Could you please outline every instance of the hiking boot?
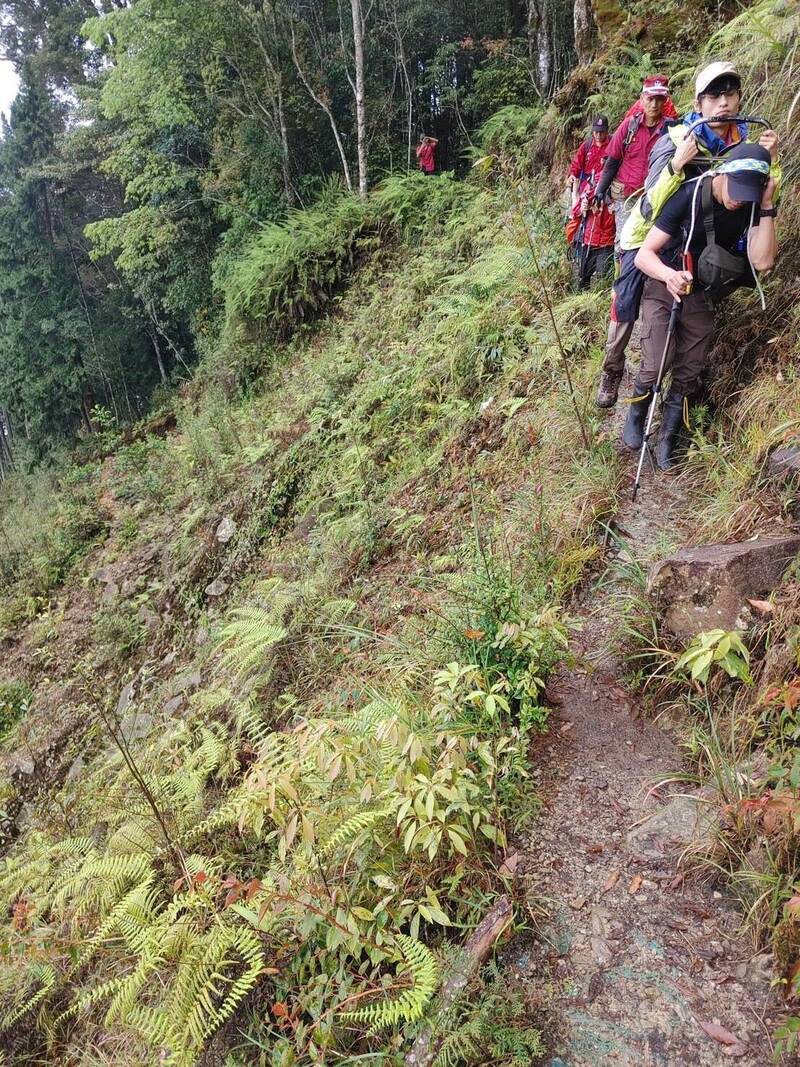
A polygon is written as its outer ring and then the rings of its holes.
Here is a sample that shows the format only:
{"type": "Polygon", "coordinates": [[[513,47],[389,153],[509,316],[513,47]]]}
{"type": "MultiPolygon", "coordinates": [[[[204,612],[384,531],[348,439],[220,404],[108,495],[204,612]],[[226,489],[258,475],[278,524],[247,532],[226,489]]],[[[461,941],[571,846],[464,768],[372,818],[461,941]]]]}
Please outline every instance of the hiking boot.
{"type": "Polygon", "coordinates": [[[671,390],[663,402],[660,429],[655,452],[657,467],[664,472],[675,466],[676,460],[674,455],[680,430],[683,422],[684,404],[684,395],[671,390]]]}
{"type": "Polygon", "coordinates": [[[616,403],[618,396],[619,387],[622,375],[603,370],[596,398],[596,407],[603,409],[612,408],[616,403]]]}
{"type": "Polygon", "coordinates": [[[625,424],[623,430],[623,442],[630,449],[635,451],[641,449],[644,438],[644,430],[652,394],[652,388],[643,386],[638,378],[634,382],[632,395],[625,424]]]}

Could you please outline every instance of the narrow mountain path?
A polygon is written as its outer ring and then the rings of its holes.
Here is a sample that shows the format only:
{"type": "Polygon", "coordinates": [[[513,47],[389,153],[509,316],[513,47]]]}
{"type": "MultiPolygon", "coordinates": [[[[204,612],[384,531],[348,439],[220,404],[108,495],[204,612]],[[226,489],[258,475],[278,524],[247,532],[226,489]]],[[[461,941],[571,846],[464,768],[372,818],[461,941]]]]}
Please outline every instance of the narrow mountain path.
{"type": "MultiPolygon", "coordinates": [[[[681,860],[687,845],[717,809],[707,791],[680,781],[652,788],[686,766],[675,736],[643,715],[637,701],[620,685],[627,668],[617,652],[621,597],[637,592],[628,583],[632,559],[645,567],[666,536],[681,541],[680,526],[689,503],[679,481],[650,472],[635,505],[627,493],[615,522],[622,548],[612,550],[609,571],[593,585],[573,608],[581,627],[573,639],[574,666],[562,669],[549,688],[557,705],[540,759],[544,805],[520,867],[532,909],[544,914],[530,958],[521,965],[536,983],[549,983],[554,1007],[555,1051],[550,1067],[666,1067],[719,1065],[734,1057],[749,1067],[771,1064],[769,1012],[771,967],[769,955],[758,955],[741,928],[742,916],[721,891],[681,860]]],[[[609,432],[618,436],[627,406],[621,402],[609,422],[609,432]]],[[[628,460],[631,481],[636,461],[628,460]]]]}

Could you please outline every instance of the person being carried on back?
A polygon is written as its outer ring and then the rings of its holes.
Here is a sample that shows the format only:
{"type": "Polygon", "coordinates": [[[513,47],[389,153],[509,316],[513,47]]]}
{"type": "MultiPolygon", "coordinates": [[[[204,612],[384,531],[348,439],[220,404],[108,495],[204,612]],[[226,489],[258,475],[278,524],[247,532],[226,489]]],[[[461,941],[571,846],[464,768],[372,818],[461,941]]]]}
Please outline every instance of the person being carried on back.
{"type": "Polygon", "coordinates": [[[771,152],[761,144],[740,143],[727,154],[714,170],[682,185],[664,204],[635,257],[636,266],[646,277],[642,300],[642,358],[623,434],[624,443],[633,450],[641,449],[648,408],[657,382],[663,354],[667,352],[665,370],[671,366],[672,380],[664,401],[655,462],[663,471],[673,466],[676,438],[684,418],[684,409],[698,385],[711,344],[714,321],[714,305],[739,286],[759,287],[758,272],[772,270],[777,256],[774,198],[777,180],[770,174],[771,152]],[[674,300],[680,304],[671,356],[667,347],[668,325],[674,300]]]}
{"type": "MultiPolygon", "coordinates": [[[[741,111],[741,78],[731,62],[716,61],[703,68],[696,77],[694,107],[681,121],[668,127],[652,148],[643,194],[633,207],[620,237],[619,272],[614,284],[606,352],[596,403],[599,408],[612,408],[617,400],[619,385],[624,371],[626,348],[639,313],[644,278],[635,265],[636,255],[664,204],[684,182],[708,169],[725,151],[747,138],[747,123],[730,121],[741,111]],[[700,119],[708,120],[689,133],[690,126],[700,119]]],[[[781,175],[778,159],[778,139],[773,130],[760,131],[758,141],[770,154],[772,175],[779,186],[781,175]]]]}

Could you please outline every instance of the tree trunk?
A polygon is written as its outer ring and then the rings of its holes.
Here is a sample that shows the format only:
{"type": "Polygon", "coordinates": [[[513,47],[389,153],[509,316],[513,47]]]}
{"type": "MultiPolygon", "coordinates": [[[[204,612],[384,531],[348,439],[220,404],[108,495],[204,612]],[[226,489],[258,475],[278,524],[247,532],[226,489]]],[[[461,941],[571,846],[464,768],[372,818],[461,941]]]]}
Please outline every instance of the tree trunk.
{"type": "Polygon", "coordinates": [[[591,0],[574,0],[573,13],[574,37],[577,60],[580,65],[587,65],[591,60],[596,39],[596,27],[592,11],[591,0]]]}
{"type": "Polygon", "coordinates": [[[161,380],[162,383],[166,384],[167,378],[161,350],[159,343],[157,334],[153,331],[150,335],[157,364],[161,380]]]}
{"type": "Polygon", "coordinates": [[[367,139],[365,97],[364,56],[364,28],[361,4],[361,0],[351,0],[355,67],[355,90],[359,179],[359,194],[362,199],[366,199],[368,188],[367,161],[367,139]]]}
{"type": "Polygon", "coordinates": [[[297,51],[297,45],[294,24],[290,20],[291,53],[294,64],[301,81],[312,99],[321,109],[328,119],[339,153],[346,185],[349,192],[353,191],[352,179],[348,162],[335,117],[330,107],[325,101],[313,88],[300,61],[297,51]]]}
{"type": "Polygon", "coordinates": [[[295,202],[294,190],[291,182],[289,142],[288,131],[285,114],[282,86],[279,82],[277,90],[277,109],[280,131],[282,154],[282,175],[285,195],[288,207],[293,207],[295,202]]]}

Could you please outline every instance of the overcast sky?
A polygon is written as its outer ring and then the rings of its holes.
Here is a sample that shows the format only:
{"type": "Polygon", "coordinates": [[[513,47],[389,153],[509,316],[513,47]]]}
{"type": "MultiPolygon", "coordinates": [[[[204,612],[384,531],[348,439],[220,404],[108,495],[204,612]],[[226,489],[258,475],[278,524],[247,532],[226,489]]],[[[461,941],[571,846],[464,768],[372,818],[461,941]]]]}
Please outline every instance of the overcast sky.
{"type": "Polygon", "coordinates": [[[0,62],[0,111],[8,115],[11,103],[16,95],[18,84],[17,76],[11,63],[5,62],[0,62]]]}

